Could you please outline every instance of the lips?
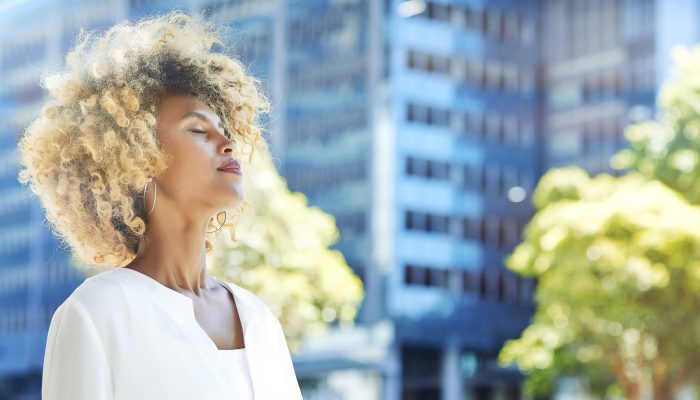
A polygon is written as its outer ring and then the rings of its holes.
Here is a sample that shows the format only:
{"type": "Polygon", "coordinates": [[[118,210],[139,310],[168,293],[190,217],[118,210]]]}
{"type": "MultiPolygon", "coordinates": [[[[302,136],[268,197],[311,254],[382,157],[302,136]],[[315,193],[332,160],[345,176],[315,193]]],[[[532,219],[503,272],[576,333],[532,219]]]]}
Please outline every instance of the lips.
{"type": "Polygon", "coordinates": [[[241,175],[240,169],[240,165],[238,161],[234,159],[230,159],[220,167],[216,169],[223,172],[225,172],[234,173],[240,175],[241,175]]]}
{"type": "Polygon", "coordinates": [[[240,168],[240,165],[238,161],[234,158],[229,158],[226,162],[221,165],[220,166],[218,169],[231,168],[240,168]]]}
{"type": "Polygon", "coordinates": [[[239,168],[220,168],[219,171],[229,173],[233,173],[238,175],[242,175],[239,168]]]}

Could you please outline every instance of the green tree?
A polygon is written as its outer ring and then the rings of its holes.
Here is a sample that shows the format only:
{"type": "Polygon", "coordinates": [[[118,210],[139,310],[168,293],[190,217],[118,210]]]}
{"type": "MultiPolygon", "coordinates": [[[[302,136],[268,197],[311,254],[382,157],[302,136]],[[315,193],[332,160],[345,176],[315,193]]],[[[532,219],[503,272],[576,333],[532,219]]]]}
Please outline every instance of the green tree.
{"type": "Polygon", "coordinates": [[[672,399],[682,385],[698,382],[700,374],[700,316],[694,314],[700,304],[700,215],[700,208],[688,203],[684,197],[657,181],[652,181],[635,172],[619,178],[604,173],[593,178],[577,166],[550,170],[541,180],[533,196],[533,202],[538,211],[526,228],[525,239],[506,260],[506,265],[521,275],[538,277],[536,296],[537,308],[532,322],[518,339],[508,341],[499,355],[501,365],[514,363],[530,374],[524,388],[531,393],[548,393],[557,377],[568,374],[588,377],[591,391],[597,394],[622,392],[627,399],[638,399],[644,391],[652,392],[655,399],[672,399]]]}
{"type": "Polygon", "coordinates": [[[291,349],[297,349],[304,334],[324,332],[332,323],[345,327],[352,326],[358,306],[364,295],[362,282],[353,272],[340,251],[328,248],[340,238],[334,217],[315,206],[309,206],[307,197],[301,192],[290,192],[285,181],[278,173],[269,154],[256,153],[246,174],[244,185],[245,200],[249,205],[241,215],[236,230],[236,241],[232,241],[224,234],[214,239],[214,249],[208,257],[209,269],[213,275],[230,280],[252,291],[262,298],[279,318],[291,349]]]}
{"type": "Polygon", "coordinates": [[[673,52],[676,69],[675,75],[662,86],[657,100],[661,114],[658,121],[652,120],[632,125],[626,129],[625,135],[630,147],[623,149],[613,156],[611,163],[614,168],[622,170],[629,169],[636,171],[650,179],[655,179],[680,192],[693,204],[700,204],[700,46],[695,46],[692,50],[684,47],[676,47],[673,52]]]}
{"type": "Polygon", "coordinates": [[[619,179],[604,173],[592,179],[585,171],[574,167],[552,170],[543,177],[532,197],[537,213],[526,229],[524,240],[505,261],[508,267],[522,274],[539,278],[536,296],[538,307],[532,322],[519,338],[508,342],[499,355],[501,364],[515,363],[529,374],[525,389],[532,393],[548,393],[557,378],[564,375],[586,376],[594,393],[623,394],[630,399],[638,399],[643,392],[651,393],[655,399],[672,399],[682,385],[693,385],[700,392],[700,361],[696,356],[700,347],[700,319],[694,313],[700,303],[698,291],[700,276],[700,240],[696,228],[700,222],[700,91],[700,46],[691,50],[681,47],[674,49],[676,75],[661,87],[658,101],[660,113],[657,121],[647,121],[630,126],[624,132],[630,145],[613,156],[611,166],[629,173],[619,179]]]}

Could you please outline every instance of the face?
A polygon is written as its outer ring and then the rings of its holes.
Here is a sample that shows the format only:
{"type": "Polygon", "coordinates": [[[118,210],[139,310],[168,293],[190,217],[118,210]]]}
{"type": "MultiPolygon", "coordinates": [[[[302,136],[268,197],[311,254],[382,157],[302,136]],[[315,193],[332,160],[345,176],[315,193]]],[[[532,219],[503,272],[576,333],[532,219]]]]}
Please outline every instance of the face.
{"type": "Polygon", "coordinates": [[[163,195],[177,207],[210,216],[222,210],[238,206],[243,199],[242,176],[235,173],[217,170],[225,163],[235,158],[236,146],[235,137],[231,139],[227,138],[219,116],[204,103],[192,96],[178,94],[164,97],[156,107],[156,130],[164,152],[172,159],[168,168],[155,178],[158,186],[158,202],[163,195]]]}

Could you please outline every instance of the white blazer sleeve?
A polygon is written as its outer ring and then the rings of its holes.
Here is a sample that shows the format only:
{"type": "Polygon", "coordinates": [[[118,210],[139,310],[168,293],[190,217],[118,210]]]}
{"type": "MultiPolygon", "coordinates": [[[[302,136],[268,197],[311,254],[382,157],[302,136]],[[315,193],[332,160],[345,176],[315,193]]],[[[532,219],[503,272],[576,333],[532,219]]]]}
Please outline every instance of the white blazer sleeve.
{"type": "Polygon", "coordinates": [[[278,319],[273,316],[274,323],[276,332],[275,331],[277,350],[281,357],[280,361],[282,369],[282,373],[284,374],[283,390],[286,399],[303,400],[299,384],[296,375],[285,335],[278,319]]]}
{"type": "Polygon", "coordinates": [[[103,345],[93,322],[84,306],[76,299],[68,298],[62,305],[58,307],[51,320],[48,332],[42,375],[42,400],[106,400],[113,399],[113,386],[111,373],[103,345]]]}

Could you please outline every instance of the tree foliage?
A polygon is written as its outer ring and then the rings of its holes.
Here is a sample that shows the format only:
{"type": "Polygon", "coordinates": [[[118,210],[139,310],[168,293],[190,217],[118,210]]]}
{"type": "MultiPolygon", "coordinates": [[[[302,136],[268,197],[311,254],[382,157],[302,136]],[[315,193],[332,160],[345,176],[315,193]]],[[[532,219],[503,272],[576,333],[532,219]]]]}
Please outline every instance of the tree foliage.
{"type": "Polygon", "coordinates": [[[693,204],[700,204],[700,47],[696,46],[691,50],[680,46],[673,51],[676,68],[675,76],[662,86],[658,99],[660,115],[658,120],[647,121],[629,126],[624,133],[630,146],[621,150],[610,160],[613,167],[620,170],[629,169],[636,171],[650,179],[655,179],[680,192],[693,204]]]}
{"type": "Polygon", "coordinates": [[[635,172],[619,178],[604,173],[593,178],[576,166],[551,170],[541,180],[533,196],[538,211],[526,229],[525,239],[506,260],[507,266],[518,273],[538,278],[536,301],[538,306],[532,323],[518,339],[507,342],[499,357],[504,365],[513,362],[532,375],[525,387],[534,394],[550,391],[554,380],[561,375],[583,375],[589,378],[592,391],[600,393],[615,389],[606,371],[612,373],[628,399],[636,399],[646,384],[652,385],[656,399],[670,399],[680,386],[700,377],[700,317],[695,313],[700,301],[700,208],[688,203],[685,198],[657,181],[650,181],[635,172]]]}
{"type": "Polygon", "coordinates": [[[525,229],[524,240],[505,261],[509,268],[524,275],[538,277],[536,296],[537,309],[532,321],[519,338],[506,343],[499,356],[501,364],[515,363],[529,374],[525,387],[528,392],[541,394],[551,391],[557,378],[567,375],[586,377],[593,393],[622,394],[629,399],[637,399],[648,392],[656,399],[672,399],[683,385],[693,385],[700,393],[700,317],[695,313],[700,305],[700,156],[700,46],[691,50],[679,48],[674,51],[678,73],[662,87],[659,97],[660,115],[658,121],[647,121],[628,127],[624,133],[630,146],[621,150],[610,160],[614,168],[630,171],[619,179],[606,173],[591,178],[587,172],[576,167],[553,169],[543,176],[532,197],[537,213],[525,229]]]}

